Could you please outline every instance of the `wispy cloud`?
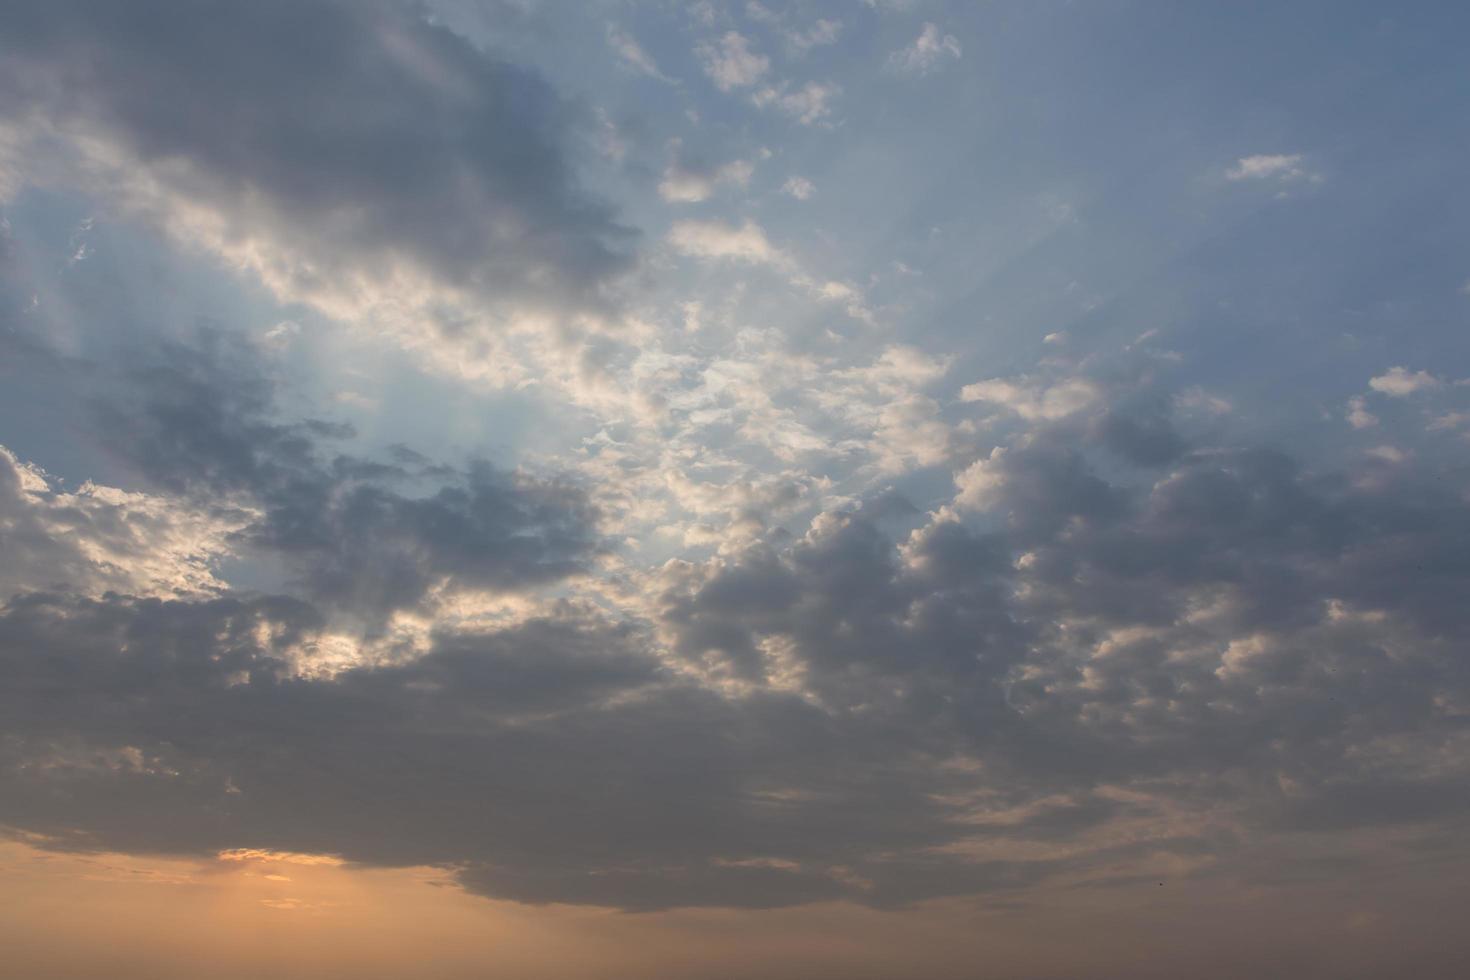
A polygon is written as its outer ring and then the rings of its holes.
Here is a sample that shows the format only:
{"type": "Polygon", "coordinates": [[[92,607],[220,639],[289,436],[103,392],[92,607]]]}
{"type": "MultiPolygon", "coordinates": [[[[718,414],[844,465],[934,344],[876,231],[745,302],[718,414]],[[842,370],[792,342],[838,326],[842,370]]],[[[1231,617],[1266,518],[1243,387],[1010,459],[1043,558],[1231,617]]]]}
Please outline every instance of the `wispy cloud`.
{"type": "Polygon", "coordinates": [[[841,89],[834,84],[811,81],[800,87],[793,88],[784,83],[778,86],[768,86],[755,93],[753,100],[756,106],[774,108],[804,125],[826,123],[832,115],[832,101],[841,94],[841,89]]]}
{"type": "Polygon", "coordinates": [[[920,33],[910,45],[890,55],[888,65],[890,69],[906,74],[926,74],[934,70],[947,61],[959,59],[963,54],[959,40],[952,34],[942,33],[934,23],[925,22],[920,33]]]}
{"type": "Polygon", "coordinates": [[[641,46],[633,36],[615,25],[609,24],[607,28],[607,39],[609,44],[625,63],[644,75],[673,85],[676,81],[663,73],[652,58],[641,46]]]}
{"type": "Polygon", "coordinates": [[[799,200],[808,200],[815,191],[815,184],[805,177],[793,176],[786,180],[782,187],[784,193],[799,200]]]}

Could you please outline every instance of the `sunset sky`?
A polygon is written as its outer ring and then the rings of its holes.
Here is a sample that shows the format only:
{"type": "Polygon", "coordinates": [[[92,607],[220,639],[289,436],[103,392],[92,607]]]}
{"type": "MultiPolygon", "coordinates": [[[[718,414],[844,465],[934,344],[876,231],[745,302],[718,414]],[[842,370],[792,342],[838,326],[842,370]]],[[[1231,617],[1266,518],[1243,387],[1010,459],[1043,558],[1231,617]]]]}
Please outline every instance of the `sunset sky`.
{"type": "Polygon", "coordinates": [[[469,0],[0,0],[0,976],[5,980],[842,978],[1460,978],[1470,972],[1470,230],[1470,5],[1457,2],[469,0]]]}

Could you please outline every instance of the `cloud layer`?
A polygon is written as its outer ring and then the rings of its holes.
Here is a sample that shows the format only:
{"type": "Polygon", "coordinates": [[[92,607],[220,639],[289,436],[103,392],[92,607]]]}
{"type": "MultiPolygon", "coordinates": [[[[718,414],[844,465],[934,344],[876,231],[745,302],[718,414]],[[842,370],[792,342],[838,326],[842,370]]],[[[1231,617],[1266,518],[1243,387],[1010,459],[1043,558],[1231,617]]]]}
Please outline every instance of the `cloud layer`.
{"type": "MultiPolygon", "coordinates": [[[[479,897],[648,912],[686,908],[780,909],[829,901],[880,911],[956,899],[1046,922],[1054,895],[1134,896],[1180,882],[1214,895],[1264,894],[1286,882],[1442,881],[1470,822],[1470,610],[1470,366],[1461,354],[1463,222],[1440,171],[1454,147],[1399,138],[1390,157],[1321,123],[1322,80],[1391,77],[1275,14],[1250,28],[1311,63],[1294,67],[1263,48],[1252,86],[1182,41],[1222,29],[1181,11],[1172,44],[1151,43],[1129,14],[1028,6],[990,24],[968,9],[695,4],[569,17],[550,8],[377,2],[56,2],[7,6],[0,68],[0,831],[46,849],[233,860],[269,853],[348,868],[423,868],[479,897]]],[[[1382,127],[1450,113],[1407,84],[1342,102],[1382,127]]],[[[1394,44],[1376,14],[1363,35],[1394,44]]]]}

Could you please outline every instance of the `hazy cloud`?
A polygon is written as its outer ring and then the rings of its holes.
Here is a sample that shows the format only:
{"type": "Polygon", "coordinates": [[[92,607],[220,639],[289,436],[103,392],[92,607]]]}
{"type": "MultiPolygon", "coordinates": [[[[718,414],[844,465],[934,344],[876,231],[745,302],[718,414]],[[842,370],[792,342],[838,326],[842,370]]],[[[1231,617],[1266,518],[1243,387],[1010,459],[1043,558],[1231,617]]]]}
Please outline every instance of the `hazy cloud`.
{"type": "Polygon", "coordinates": [[[662,72],[652,58],[639,44],[633,36],[615,25],[609,25],[607,29],[607,40],[612,49],[629,65],[644,75],[672,84],[673,80],[662,72]]]}
{"type": "Polygon", "coordinates": [[[832,114],[831,102],[841,93],[840,87],[831,83],[822,83],[813,81],[799,87],[792,87],[783,82],[777,86],[767,86],[756,92],[752,100],[761,108],[772,107],[802,124],[809,126],[826,121],[832,114]]]}
{"type": "Polygon", "coordinates": [[[706,73],[718,88],[723,91],[752,86],[770,69],[769,58],[752,50],[749,39],[732,30],[715,41],[702,42],[695,51],[706,73]]]}
{"type": "Polygon", "coordinates": [[[783,192],[799,200],[807,200],[815,192],[815,185],[807,178],[799,176],[794,176],[786,180],[782,187],[783,192]]]}

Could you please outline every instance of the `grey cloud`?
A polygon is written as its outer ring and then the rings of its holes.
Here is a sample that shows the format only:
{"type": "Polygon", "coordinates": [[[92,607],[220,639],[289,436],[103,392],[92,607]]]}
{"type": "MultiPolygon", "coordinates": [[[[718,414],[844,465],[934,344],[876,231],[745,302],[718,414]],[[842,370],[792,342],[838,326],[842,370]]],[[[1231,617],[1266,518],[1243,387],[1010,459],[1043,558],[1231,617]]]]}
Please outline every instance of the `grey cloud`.
{"type": "Polygon", "coordinates": [[[927,535],[913,553],[919,569],[905,567],[892,543],[864,513],[835,519],[779,556],[762,545],[724,566],[691,593],[677,584],[664,596],[663,621],[676,631],[676,649],[694,662],[721,661],[735,677],[753,678],[780,667],[764,662],[760,640],[775,634],[795,641],[815,690],[827,696],[867,698],[872,678],[886,676],[907,683],[975,674],[1016,652],[1017,624],[1011,621],[997,587],[996,566],[1005,560],[993,540],[980,538],[957,526],[945,526],[927,535]],[[837,689],[852,682],[859,686],[851,695],[840,695],[837,689]]]}
{"type": "MultiPolygon", "coordinates": [[[[602,546],[595,513],[583,491],[559,478],[520,476],[478,461],[458,470],[431,461],[405,447],[390,448],[383,461],[351,453],[352,427],[332,421],[279,419],[277,380],[260,350],[228,331],[199,327],[187,341],[135,340],[102,354],[60,354],[45,317],[36,323],[22,317],[0,336],[0,350],[20,392],[36,391],[44,405],[17,396],[17,408],[62,420],[58,433],[109,462],[105,482],[139,493],[109,489],[21,492],[21,459],[0,458],[0,537],[8,555],[0,576],[0,599],[21,588],[65,587],[85,592],[174,593],[224,588],[212,575],[218,559],[233,552],[265,557],[274,578],[280,558],[308,595],[371,624],[393,609],[415,604],[439,582],[472,589],[523,591],[581,573],[602,546]]],[[[0,302],[20,292],[0,287],[0,302]]]]}
{"type": "Polygon", "coordinates": [[[586,120],[533,72],[489,56],[408,4],[273,0],[244,4],[148,0],[124,5],[95,0],[60,0],[54,3],[4,3],[0,112],[16,124],[39,115],[55,127],[113,141],[163,180],[170,192],[220,210],[240,231],[267,235],[303,257],[297,274],[307,289],[353,275],[380,276],[394,261],[405,260],[444,283],[472,290],[489,300],[528,300],[556,306],[598,304],[604,287],[629,266],[630,231],[616,223],[612,211],[581,188],[577,176],[577,135],[586,120]]]}
{"type": "Polygon", "coordinates": [[[465,886],[503,897],[650,908],[695,904],[764,906],[867,893],[847,876],[877,878],[902,872],[892,858],[874,861],[872,850],[904,851],[952,838],[954,830],[924,798],[945,783],[912,768],[913,754],[785,695],[730,702],[672,678],[621,628],[568,615],[491,635],[441,637],[429,654],[406,665],[349,671],[332,681],[293,678],[284,651],[321,622],[310,607],[286,598],[188,603],[34,595],[13,600],[0,616],[0,657],[6,725],[0,823],[53,836],[55,846],[206,854],[231,846],[326,851],[369,864],[441,864],[460,869],[465,886]]]}
{"type": "Polygon", "coordinates": [[[352,435],[350,427],[311,420],[285,424],[274,419],[274,386],[252,350],[224,333],[204,332],[198,346],[160,345],[150,352],[134,352],[125,381],[94,397],[94,413],[104,449],[146,484],[204,505],[224,500],[260,509],[262,515],[236,532],[236,543],[280,555],[298,572],[302,586],[313,598],[372,616],[416,603],[438,582],[499,591],[519,591],[577,574],[600,546],[592,508],[581,491],[558,480],[517,476],[478,461],[459,474],[424,465],[400,452],[394,464],[343,454],[333,444],[352,435]]]}
{"type": "Polygon", "coordinates": [[[1005,515],[1015,544],[1051,538],[1073,521],[1110,523],[1126,512],[1129,504],[1125,490],[1110,483],[1096,472],[1070,430],[1062,430],[1058,438],[1036,437],[1010,448],[992,466],[1002,485],[995,510],[1005,515]]]}
{"type": "Polygon", "coordinates": [[[859,512],[775,559],[761,551],[727,566],[665,606],[681,652],[696,664],[727,656],[749,666],[774,637],[788,639],[808,690],[831,707],[857,711],[917,744],[971,754],[1020,793],[1086,793],[1100,785],[1160,786],[1182,806],[1226,799],[1255,831],[1311,822],[1341,827],[1464,822],[1463,767],[1435,768],[1460,738],[1470,673],[1457,649],[1467,629],[1460,596],[1470,581],[1460,542],[1470,539],[1470,509],[1441,472],[1407,472],[1388,486],[1307,471],[1285,453],[1265,449],[1175,446],[1148,459],[1168,468],[1142,486],[1109,482],[1084,451],[1093,427],[1059,423],[1034,430],[1002,457],[997,510],[1011,518],[986,535],[943,521],[915,535],[900,562],[859,512]],[[741,584],[751,577],[776,584],[765,591],[741,584]],[[1396,745],[1391,764],[1370,759],[1396,745]]]}
{"type": "MultiPolygon", "coordinates": [[[[0,613],[0,717],[4,718],[0,824],[53,836],[53,846],[205,854],[231,846],[331,852],[365,864],[446,866],[472,891],[529,902],[577,902],[644,910],[689,905],[764,907],[833,898],[889,907],[946,895],[1015,894],[1051,881],[1128,888],[1128,871],[1168,857],[1202,873],[1306,833],[1328,846],[1335,835],[1391,827],[1422,836],[1429,848],[1466,824],[1463,720],[1470,689],[1463,653],[1466,505],[1433,471],[1404,471],[1389,485],[1311,471],[1278,450],[1189,445],[1131,484],[1103,475],[1088,423],[1039,425],[1003,456],[998,509],[1015,517],[974,527],[939,518],[900,542],[888,535],[893,500],[820,519],[805,537],[667,571],[652,621],[604,618],[572,604],[500,632],[439,630],[426,650],[326,677],[300,676],[292,664],[328,619],[303,599],[224,597],[206,602],[26,595],[0,613]],[[741,682],[734,692],[695,678],[741,682]]],[[[497,518],[478,531],[477,476],[418,498],[406,496],[424,462],[403,452],[387,465],[330,452],[331,430],[273,421],[271,385],[226,348],[157,358],[171,373],[126,404],[120,449],[174,494],[242,494],[267,513],[251,534],[288,552],[299,515],[301,560],[321,604],[342,601],[329,572],[410,554],[416,574],[472,575],[499,584],[524,555],[496,565],[497,518]]],[[[507,502],[486,489],[487,499],[517,515],[545,501],[507,502]]],[[[414,596],[419,584],[375,595],[414,596]]]]}
{"type": "Polygon", "coordinates": [[[1152,411],[1134,412],[1111,410],[1096,420],[1094,432],[1104,445],[1123,458],[1142,466],[1155,466],[1167,463],[1181,455],[1186,449],[1186,443],[1175,431],[1162,411],[1155,407],[1152,411]]]}
{"type": "Polygon", "coordinates": [[[576,902],[645,912],[680,906],[706,906],[764,908],[844,898],[847,890],[842,883],[827,875],[778,866],[696,863],[691,866],[671,865],[649,872],[626,868],[588,870],[585,865],[573,864],[569,867],[516,869],[475,866],[461,872],[458,879],[469,889],[491,895],[505,895],[530,903],[576,902]]]}
{"type": "MultiPolygon", "coordinates": [[[[1370,758],[1398,740],[1419,746],[1395,762],[1412,769],[1455,742],[1468,673],[1455,648],[1465,624],[1451,591],[1464,588],[1470,568],[1448,555],[1444,541],[1462,537],[1467,516],[1464,500],[1438,490],[1435,474],[1417,474],[1398,486],[1377,489],[1306,472],[1277,451],[1241,450],[1191,454],[1114,520],[1075,524],[1052,541],[1028,543],[1027,620],[1044,625],[1035,653],[1012,672],[1007,701],[1059,744],[1091,745],[1094,779],[1172,775],[1194,783],[1231,774],[1258,782],[1246,796],[1259,819],[1272,824],[1275,811],[1344,804],[1337,817],[1343,826],[1374,822],[1373,807],[1354,806],[1352,788],[1381,782],[1370,758]],[[1403,555],[1417,556],[1417,567],[1407,568],[1403,555]],[[1293,786],[1284,798],[1278,776],[1293,786]]],[[[1437,792],[1464,775],[1399,772],[1437,792]]],[[[1463,821],[1451,793],[1439,817],[1463,821]]]]}

